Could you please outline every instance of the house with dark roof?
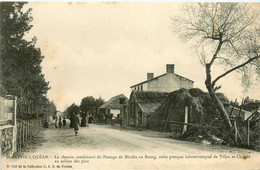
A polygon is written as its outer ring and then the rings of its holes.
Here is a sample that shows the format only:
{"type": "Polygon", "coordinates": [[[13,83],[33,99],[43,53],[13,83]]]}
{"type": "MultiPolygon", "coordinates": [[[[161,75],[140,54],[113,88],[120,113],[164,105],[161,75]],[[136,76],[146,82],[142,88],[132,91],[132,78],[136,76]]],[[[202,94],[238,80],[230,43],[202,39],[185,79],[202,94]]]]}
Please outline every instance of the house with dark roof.
{"type": "Polygon", "coordinates": [[[147,80],[144,81],[131,86],[130,88],[133,90],[142,91],[155,91],[170,92],[181,89],[182,88],[188,89],[193,88],[193,85],[194,81],[179,75],[174,72],[174,64],[167,64],[166,67],[166,73],[158,76],[156,77],[154,77],[154,73],[147,73],[147,80]]]}
{"type": "Polygon", "coordinates": [[[123,123],[124,126],[144,127],[146,126],[147,120],[152,113],[160,106],[166,97],[167,97],[168,93],[164,92],[138,91],[132,91],[129,101],[129,111],[122,115],[123,123]]]}
{"type": "Polygon", "coordinates": [[[110,99],[101,106],[99,108],[99,112],[105,114],[113,114],[116,118],[118,114],[122,114],[121,112],[125,111],[128,103],[128,99],[124,94],[120,94],[120,95],[115,96],[110,99]]]}

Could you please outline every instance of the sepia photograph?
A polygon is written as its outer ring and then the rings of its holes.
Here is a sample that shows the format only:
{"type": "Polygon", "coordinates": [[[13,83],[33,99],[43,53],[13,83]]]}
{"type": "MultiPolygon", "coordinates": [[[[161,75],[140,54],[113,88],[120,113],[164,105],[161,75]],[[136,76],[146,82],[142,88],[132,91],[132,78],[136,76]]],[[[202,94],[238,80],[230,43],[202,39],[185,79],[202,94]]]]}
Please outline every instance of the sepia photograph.
{"type": "Polygon", "coordinates": [[[254,2],[143,2],[121,2],[51,1],[0,1],[0,166],[0,170],[24,169],[41,170],[68,169],[209,169],[260,170],[260,2],[254,2]]]}

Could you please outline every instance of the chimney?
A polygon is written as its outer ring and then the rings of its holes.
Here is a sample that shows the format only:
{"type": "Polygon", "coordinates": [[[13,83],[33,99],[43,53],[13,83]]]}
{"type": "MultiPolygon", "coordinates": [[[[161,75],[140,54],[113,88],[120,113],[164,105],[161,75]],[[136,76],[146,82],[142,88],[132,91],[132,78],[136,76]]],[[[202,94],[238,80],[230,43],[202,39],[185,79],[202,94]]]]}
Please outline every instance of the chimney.
{"type": "Polygon", "coordinates": [[[147,80],[152,79],[154,77],[154,73],[147,73],[147,80]]]}
{"type": "Polygon", "coordinates": [[[174,73],[174,64],[167,64],[166,67],[166,72],[169,73],[174,73]]]}

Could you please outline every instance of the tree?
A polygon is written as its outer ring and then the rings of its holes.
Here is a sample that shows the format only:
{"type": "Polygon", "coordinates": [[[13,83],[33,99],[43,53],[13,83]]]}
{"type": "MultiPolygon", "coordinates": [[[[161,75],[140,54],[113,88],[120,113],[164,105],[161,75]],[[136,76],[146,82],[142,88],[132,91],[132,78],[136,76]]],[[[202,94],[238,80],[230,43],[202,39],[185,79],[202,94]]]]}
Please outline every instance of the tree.
{"type": "Polygon", "coordinates": [[[94,109],[95,103],[95,98],[91,96],[88,96],[82,99],[80,107],[82,120],[81,121],[81,127],[86,127],[86,119],[88,112],[94,109]]]}
{"type": "Polygon", "coordinates": [[[68,116],[71,121],[70,123],[70,127],[73,127],[73,123],[75,122],[72,122],[72,115],[73,113],[78,114],[79,114],[80,108],[79,110],[79,106],[78,106],[74,103],[68,107],[65,112],[67,112],[68,113],[67,118],[68,116]]]}
{"type": "Polygon", "coordinates": [[[104,98],[103,100],[100,96],[99,98],[95,100],[95,111],[94,112],[96,113],[99,107],[103,105],[105,103],[104,98]]]}
{"type": "Polygon", "coordinates": [[[81,113],[86,113],[94,108],[95,104],[95,98],[91,96],[86,96],[88,97],[83,98],[80,105],[80,110],[83,112],[81,113]]]}
{"type": "Polygon", "coordinates": [[[100,97],[97,99],[95,99],[95,98],[91,96],[88,96],[82,99],[80,107],[82,120],[81,121],[81,125],[82,127],[86,127],[86,117],[88,116],[88,112],[89,113],[95,114],[96,113],[98,108],[103,104],[104,104],[104,100],[100,97]]]}
{"type": "Polygon", "coordinates": [[[246,110],[250,111],[254,111],[260,108],[260,101],[258,100],[251,99],[247,96],[244,101],[243,105],[243,109],[246,110]]]}
{"type": "Polygon", "coordinates": [[[47,116],[55,116],[55,115],[57,111],[55,104],[54,105],[53,101],[48,101],[48,103],[46,105],[46,110],[45,111],[47,116]]]}
{"type": "Polygon", "coordinates": [[[36,40],[35,36],[31,41],[24,40],[24,35],[33,27],[30,23],[32,20],[31,13],[30,15],[31,9],[24,11],[23,6],[27,3],[23,2],[0,2],[0,26],[1,30],[0,35],[1,46],[0,53],[1,71],[0,90],[1,94],[6,95],[6,94],[10,95],[17,96],[19,101],[18,106],[18,117],[22,113],[32,114],[37,116],[38,111],[42,108],[42,101],[46,100],[45,96],[49,88],[42,72],[41,63],[44,57],[43,57],[39,48],[35,48],[36,40]]]}
{"type": "Polygon", "coordinates": [[[67,108],[67,111],[69,115],[69,118],[72,114],[73,113],[79,114],[79,109],[80,111],[79,107],[80,106],[78,106],[74,103],[67,108]]]}
{"type": "Polygon", "coordinates": [[[103,117],[104,119],[104,115],[98,111],[99,107],[105,103],[104,100],[104,98],[103,100],[100,96],[99,98],[95,100],[95,108],[93,112],[93,116],[96,118],[99,123],[103,123],[106,119],[104,121],[103,117]]]}
{"type": "Polygon", "coordinates": [[[216,104],[217,108],[221,115],[228,130],[233,128],[233,127],[226,111],[222,103],[216,95],[216,91],[222,87],[216,84],[220,81],[219,80],[233,72],[239,72],[242,76],[242,83],[245,87],[249,86],[253,79],[260,75],[260,47],[259,43],[260,33],[260,29],[256,27],[259,20],[258,15],[251,4],[241,3],[199,3],[195,4],[189,4],[183,7],[184,15],[181,17],[173,19],[174,23],[174,29],[180,36],[185,41],[193,40],[196,45],[196,49],[201,63],[205,68],[206,76],[205,85],[211,97],[216,104]],[[215,76],[214,68],[218,67],[219,65],[224,67],[225,71],[214,78],[212,77],[215,76]]]}

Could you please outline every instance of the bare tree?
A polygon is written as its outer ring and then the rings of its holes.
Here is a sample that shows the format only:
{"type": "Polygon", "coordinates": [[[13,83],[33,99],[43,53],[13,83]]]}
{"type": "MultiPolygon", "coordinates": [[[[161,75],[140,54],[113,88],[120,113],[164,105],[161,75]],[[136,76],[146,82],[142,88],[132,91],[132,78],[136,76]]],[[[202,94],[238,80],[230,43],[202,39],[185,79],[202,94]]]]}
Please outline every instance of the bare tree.
{"type": "Polygon", "coordinates": [[[222,87],[217,85],[218,81],[232,72],[240,72],[242,76],[242,82],[245,86],[249,86],[253,79],[260,75],[260,46],[259,42],[260,34],[260,29],[256,27],[259,22],[257,12],[254,8],[253,4],[239,3],[197,3],[195,4],[186,4],[183,8],[184,15],[178,18],[173,18],[173,23],[174,31],[178,33],[183,40],[187,41],[192,40],[195,44],[198,56],[202,65],[205,66],[206,76],[205,85],[213,101],[217,104],[217,108],[221,115],[228,129],[232,129],[232,125],[228,115],[222,103],[215,94],[217,90],[222,87]],[[219,75],[214,75],[212,67],[223,66],[225,71],[219,75]]]}

